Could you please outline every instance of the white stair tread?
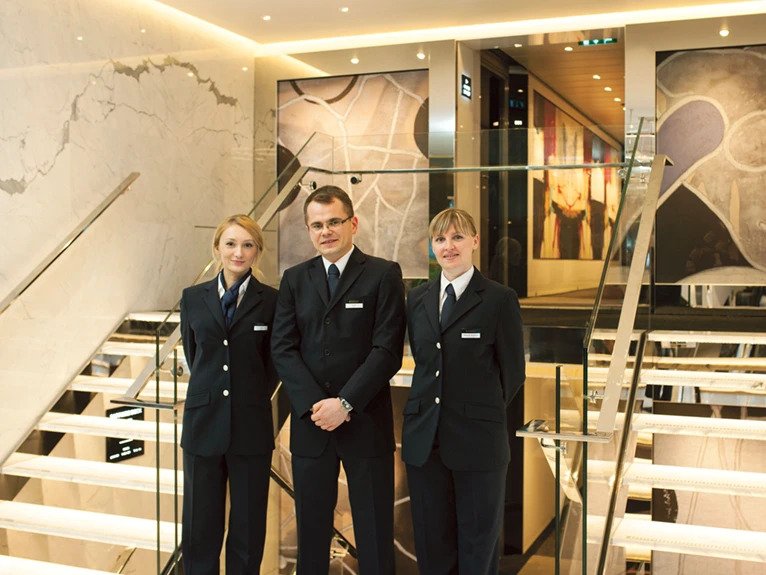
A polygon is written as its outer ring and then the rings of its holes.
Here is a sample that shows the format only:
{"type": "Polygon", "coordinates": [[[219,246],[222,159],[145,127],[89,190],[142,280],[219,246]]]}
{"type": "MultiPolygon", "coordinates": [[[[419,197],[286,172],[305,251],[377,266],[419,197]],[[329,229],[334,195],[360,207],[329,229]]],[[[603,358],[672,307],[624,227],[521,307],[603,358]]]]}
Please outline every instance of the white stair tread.
{"type": "MultiPolygon", "coordinates": [[[[751,531],[714,527],[653,521],[626,516],[620,519],[616,519],[612,531],[611,544],[635,550],[656,551],[759,562],[766,562],[766,532],[751,531]]],[[[599,535],[604,531],[604,517],[588,516],[589,542],[595,543],[600,541],[599,535]]]]}
{"type": "MultiPolygon", "coordinates": [[[[153,342],[133,342],[107,341],[101,347],[98,353],[108,355],[117,355],[141,357],[155,357],[156,351],[156,344],[153,342]]],[[[183,352],[180,342],[176,347],[178,351],[178,357],[180,363],[183,359],[183,352]]],[[[169,356],[168,361],[173,360],[169,356]]]]}
{"type": "MultiPolygon", "coordinates": [[[[692,331],[660,330],[649,332],[648,340],[655,342],[692,343],[750,344],[762,345],[766,343],[766,336],[758,333],[738,332],[692,331]]],[[[616,336],[616,330],[598,329],[593,331],[593,339],[602,340],[614,340],[616,336]]],[[[631,340],[638,340],[641,331],[634,330],[631,334],[631,340]]]]}
{"type": "MultiPolygon", "coordinates": [[[[724,494],[729,495],[766,497],[766,473],[661,465],[635,461],[626,465],[623,482],[629,484],[630,488],[639,487],[672,489],[676,490],[724,494]]],[[[610,480],[615,468],[614,462],[593,460],[588,462],[588,470],[589,478],[610,480]]]]}
{"type": "MultiPolygon", "coordinates": [[[[59,413],[55,412],[49,412],[42,416],[36,427],[40,430],[67,433],[78,433],[88,435],[136,439],[150,441],[155,441],[156,423],[153,421],[145,421],[59,413]]],[[[173,424],[160,422],[160,443],[174,443],[173,424]]],[[[181,426],[179,423],[178,428],[178,440],[181,435],[181,426]]]]}
{"type": "Polygon", "coordinates": [[[716,418],[670,415],[663,415],[642,413],[634,415],[633,424],[633,430],[655,433],[673,434],[691,436],[715,437],[745,439],[766,440],[766,421],[723,418],[716,418]]]}
{"type": "MultiPolygon", "coordinates": [[[[747,357],[743,358],[733,357],[678,357],[656,356],[646,356],[644,360],[644,364],[663,365],[673,365],[702,366],[714,368],[749,369],[766,369],[766,358],[762,357],[747,357]]],[[[611,354],[589,353],[588,356],[589,361],[608,363],[611,359],[611,354]]],[[[628,362],[632,363],[634,358],[629,356],[628,362]]]]}
{"type": "MultiPolygon", "coordinates": [[[[141,321],[158,323],[164,321],[168,315],[168,311],[147,311],[143,312],[132,312],[128,314],[127,319],[135,321],[141,321]]],[[[168,319],[168,323],[180,323],[180,312],[173,312],[168,319]]]]}
{"type": "MultiPolygon", "coordinates": [[[[85,484],[152,492],[156,491],[157,481],[155,468],[151,467],[94,461],[19,453],[13,453],[0,468],[1,473],[11,475],[44,479],[58,480],[85,484]]],[[[160,469],[160,492],[173,494],[175,489],[174,480],[174,473],[172,469],[160,469]]],[[[177,485],[179,495],[183,493],[183,472],[179,469],[177,485]]]]}
{"type": "MultiPolygon", "coordinates": [[[[123,395],[135,381],[131,378],[109,377],[103,377],[84,375],[79,375],[74,379],[70,385],[70,389],[77,391],[82,391],[96,393],[103,393],[115,395],[123,395]]],[[[173,399],[173,387],[174,383],[171,381],[160,381],[160,399],[173,399]]],[[[156,387],[156,380],[150,378],[140,396],[144,397],[148,396],[155,397],[156,387]]],[[[187,382],[178,382],[177,398],[182,401],[186,395],[188,384],[187,382]]]]}
{"type": "MultiPolygon", "coordinates": [[[[766,373],[750,373],[682,370],[668,369],[641,369],[640,385],[694,386],[709,389],[718,389],[728,391],[738,391],[752,393],[766,393],[766,373]]],[[[588,369],[589,385],[606,383],[608,368],[602,367],[592,367],[588,369]]],[[[630,384],[633,372],[632,368],[626,368],[624,375],[624,385],[630,384]]]]}
{"type": "MultiPolygon", "coordinates": [[[[157,548],[156,534],[157,522],[151,519],[145,519],[116,515],[10,501],[0,501],[0,528],[104,543],[153,550],[157,548]]],[[[173,522],[161,521],[160,526],[161,551],[172,552],[175,547],[175,531],[173,522]]],[[[180,539],[180,523],[177,531],[180,539]]]]}
{"type": "Polygon", "coordinates": [[[61,564],[51,563],[22,558],[12,557],[0,555],[0,575],[113,575],[115,573],[98,570],[69,566],[61,564]]]}

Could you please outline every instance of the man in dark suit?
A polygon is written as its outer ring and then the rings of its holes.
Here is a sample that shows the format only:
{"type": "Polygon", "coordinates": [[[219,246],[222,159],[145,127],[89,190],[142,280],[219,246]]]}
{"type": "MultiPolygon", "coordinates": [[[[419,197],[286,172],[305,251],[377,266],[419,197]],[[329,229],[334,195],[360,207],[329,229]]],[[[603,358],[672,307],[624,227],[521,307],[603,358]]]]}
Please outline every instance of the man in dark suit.
{"type": "Polygon", "coordinates": [[[366,255],[352,244],[359,223],[348,195],[336,186],[324,186],[311,193],[304,203],[305,222],[312,242],[320,255],[285,271],[279,291],[272,338],[273,359],[291,402],[291,446],[298,529],[298,572],[302,575],[323,575],[328,573],[334,508],[337,500],[337,483],[341,461],[346,474],[361,575],[394,573],[393,526],[393,453],[395,448],[389,380],[401,367],[405,321],[402,273],[397,263],[366,255]]]}
{"type": "Polygon", "coordinates": [[[484,277],[472,264],[472,255],[480,243],[473,218],[463,210],[449,208],[434,217],[429,229],[433,251],[442,270],[439,277],[410,291],[407,302],[410,345],[415,361],[411,392],[404,411],[402,457],[407,467],[418,569],[422,575],[496,575],[499,565],[499,537],[501,532],[506,477],[510,454],[506,417],[506,408],[525,380],[525,364],[521,317],[518,299],[514,291],[484,277]]]}

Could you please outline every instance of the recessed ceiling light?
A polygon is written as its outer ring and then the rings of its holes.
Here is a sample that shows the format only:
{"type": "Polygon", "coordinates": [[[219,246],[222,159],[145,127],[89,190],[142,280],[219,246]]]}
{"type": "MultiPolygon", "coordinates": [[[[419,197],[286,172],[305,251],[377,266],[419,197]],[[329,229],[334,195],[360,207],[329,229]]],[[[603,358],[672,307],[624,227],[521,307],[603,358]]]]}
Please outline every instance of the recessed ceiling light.
{"type": "Polygon", "coordinates": [[[598,74],[595,74],[591,77],[595,80],[600,80],[601,78],[602,77],[598,74]]]}
{"type": "Polygon", "coordinates": [[[265,21],[269,21],[271,20],[271,16],[269,15],[264,15],[263,17],[262,15],[262,20],[265,21]]]}
{"type": "Polygon", "coordinates": [[[571,52],[573,51],[573,47],[569,46],[567,46],[563,49],[567,52],[571,52]]]}
{"type": "Polygon", "coordinates": [[[612,99],[616,102],[620,102],[622,101],[620,97],[615,97],[612,99]]]}
{"type": "Polygon", "coordinates": [[[417,52],[416,57],[421,60],[424,60],[426,57],[426,55],[422,50],[417,52]]]}
{"type": "Polygon", "coordinates": [[[494,127],[498,127],[499,125],[499,121],[494,121],[493,123],[492,121],[492,126],[494,127]]]}
{"type": "Polygon", "coordinates": [[[143,35],[144,34],[146,33],[146,29],[145,28],[141,28],[140,31],[143,35]]]}
{"type": "Polygon", "coordinates": [[[248,67],[246,66],[244,66],[240,69],[244,72],[248,71],[248,67]]]}
{"type": "Polygon", "coordinates": [[[518,91],[516,92],[520,93],[524,93],[524,90],[521,88],[520,88],[516,90],[518,91]]]}
{"type": "Polygon", "coordinates": [[[730,32],[727,27],[723,27],[719,30],[719,34],[720,36],[725,38],[726,37],[730,34],[730,32]]]}
{"type": "Polygon", "coordinates": [[[345,6],[344,6],[340,8],[340,12],[344,13],[348,13],[349,11],[349,7],[345,6]]]}
{"type": "Polygon", "coordinates": [[[83,41],[83,36],[78,36],[77,35],[76,40],[81,41],[83,41]]]}
{"type": "Polygon", "coordinates": [[[612,88],[608,86],[605,86],[604,89],[604,91],[608,92],[612,92],[612,88]]]}
{"type": "Polygon", "coordinates": [[[194,75],[194,73],[190,71],[186,73],[188,77],[193,77],[194,75]]]}
{"type": "Polygon", "coordinates": [[[357,57],[352,57],[350,60],[351,63],[356,65],[357,64],[359,63],[359,58],[357,57]]]}
{"type": "Polygon", "coordinates": [[[500,47],[499,45],[495,45],[494,44],[493,49],[499,49],[500,47]]]}
{"type": "Polygon", "coordinates": [[[624,110],[625,112],[625,108],[626,109],[624,105],[622,107],[623,112],[624,110]]]}
{"type": "Polygon", "coordinates": [[[522,44],[520,43],[515,43],[514,46],[516,48],[521,48],[522,46],[522,44]]]}
{"type": "Polygon", "coordinates": [[[515,126],[519,126],[523,125],[523,121],[521,120],[514,120],[514,124],[515,126]]]}

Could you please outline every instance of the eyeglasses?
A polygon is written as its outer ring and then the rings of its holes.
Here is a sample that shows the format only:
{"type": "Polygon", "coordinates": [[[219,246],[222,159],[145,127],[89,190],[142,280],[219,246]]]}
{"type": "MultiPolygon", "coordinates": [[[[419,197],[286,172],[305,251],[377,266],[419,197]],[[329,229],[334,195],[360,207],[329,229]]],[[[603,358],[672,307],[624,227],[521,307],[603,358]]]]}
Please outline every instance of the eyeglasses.
{"type": "Polygon", "coordinates": [[[353,218],[353,216],[350,216],[344,219],[334,218],[329,220],[325,222],[314,222],[308,225],[309,230],[313,232],[318,233],[322,232],[325,227],[332,231],[336,230],[346,222],[353,218]]]}

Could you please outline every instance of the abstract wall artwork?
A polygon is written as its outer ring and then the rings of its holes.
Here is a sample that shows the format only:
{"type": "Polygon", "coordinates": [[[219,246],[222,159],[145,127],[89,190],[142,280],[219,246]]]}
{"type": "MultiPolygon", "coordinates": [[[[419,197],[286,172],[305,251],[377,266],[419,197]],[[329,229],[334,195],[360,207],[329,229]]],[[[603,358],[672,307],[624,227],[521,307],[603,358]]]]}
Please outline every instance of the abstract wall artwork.
{"type": "Polygon", "coordinates": [[[657,152],[667,154],[675,163],[666,169],[657,216],[657,281],[667,283],[689,283],[751,285],[766,284],[766,134],[766,46],[661,53],[657,55],[657,152]]]}
{"type": "MultiPolygon", "coordinates": [[[[278,82],[278,170],[295,158],[300,165],[317,167],[332,171],[352,171],[424,168],[428,166],[428,70],[333,77],[278,82]],[[316,133],[308,145],[301,150],[308,139],[316,133]]],[[[428,174],[410,172],[366,174],[354,179],[351,174],[335,175],[312,171],[303,180],[303,184],[280,214],[279,227],[280,237],[292,239],[280,243],[279,262],[280,274],[287,268],[314,255],[314,250],[306,234],[302,210],[303,202],[310,191],[307,182],[337,185],[349,193],[360,221],[355,243],[367,253],[398,261],[406,278],[428,277],[427,223],[428,219],[428,174]]]]}
{"type": "MultiPolygon", "coordinates": [[[[604,259],[618,207],[621,183],[616,168],[550,170],[532,172],[533,204],[532,208],[533,244],[532,257],[537,259],[598,260],[604,259]]],[[[620,162],[621,151],[612,146],[539,93],[534,92],[532,146],[529,163],[533,165],[552,165],[620,162]]]]}

